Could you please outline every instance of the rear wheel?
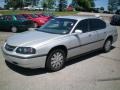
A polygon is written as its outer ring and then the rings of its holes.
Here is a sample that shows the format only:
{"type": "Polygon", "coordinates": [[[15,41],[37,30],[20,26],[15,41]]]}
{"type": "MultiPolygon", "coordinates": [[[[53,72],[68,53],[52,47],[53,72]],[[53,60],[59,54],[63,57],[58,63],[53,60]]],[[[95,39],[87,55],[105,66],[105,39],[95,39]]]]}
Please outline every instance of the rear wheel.
{"type": "Polygon", "coordinates": [[[109,52],[111,49],[112,44],[112,40],[111,39],[107,39],[105,42],[104,47],[103,48],[104,52],[109,52]]]}
{"type": "Polygon", "coordinates": [[[18,31],[17,27],[13,26],[12,28],[11,26],[11,30],[14,34],[15,33],[18,31]]]}
{"type": "Polygon", "coordinates": [[[64,51],[60,49],[56,49],[56,50],[51,51],[47,58],[46,64],[46,68],[50,70],[51,71],[57,71],[63,68],[66,56],[64,51]]]}

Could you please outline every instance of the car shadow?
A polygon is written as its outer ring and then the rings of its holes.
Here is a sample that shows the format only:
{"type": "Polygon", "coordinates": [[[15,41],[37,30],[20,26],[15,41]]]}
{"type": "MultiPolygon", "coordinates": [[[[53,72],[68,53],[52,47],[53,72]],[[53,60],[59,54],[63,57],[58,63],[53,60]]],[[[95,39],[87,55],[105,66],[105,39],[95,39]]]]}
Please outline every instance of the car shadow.
{"type": "MultiPolygon", "coordinates": [[[[43,74],[49,73],[53,73],[47,70],[42,68],[34,69],[29,69],[20,67],[12,64],[6,61],[5,60],[6,65],[12,70],[20,74],[27,76],[31,76],[43,74]]],[[[102,50],[98,50],[100,51],[97,51],[90,53],[89,54],[80,56],[73,59],[72,58],[68,61],[65,63],[65,67],[69,66],[76,63],[80,62],[93,57],[94,56],[96,56],[104,52],[102,50]]],[[[111,50],[113,50],[115,48],[113,45],[111,50]]]]}
{"type": "Polygon", "coordinates": [[[48,71],[47,70],[42,68],[34,69],[23,68],[10,63],[6,61],[5,60],[6,65],[12,70],[18,73],[26,76],[30,76],[42,74],[48,73],[48,71]]]}

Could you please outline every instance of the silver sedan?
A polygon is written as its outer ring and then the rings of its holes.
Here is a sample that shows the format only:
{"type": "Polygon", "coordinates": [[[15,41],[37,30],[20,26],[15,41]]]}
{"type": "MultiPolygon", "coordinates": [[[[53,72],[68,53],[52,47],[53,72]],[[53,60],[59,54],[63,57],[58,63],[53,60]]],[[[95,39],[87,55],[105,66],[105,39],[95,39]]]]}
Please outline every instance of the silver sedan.
{"type": "Polygon", "coordinates": [[[103,49],[105,53],[106,52],[110,51],[111,47],[112,44],[117,40],[118,34],[116,28],[108,23],[97,17],[87,16],[63,16],[52,19],[43,26],[34,31],[32,31],[20,33],[9,38],[7,40],[3,46],[2,47],[3,54],[5,58],[5,60],[13,64],[26,68],[46,68],[53,71],[57,71],[64,67],[65,61],[70,60],[69,58],[71,58],[75,56],[77,56],[93,51],[100,49],[103,49]]]}

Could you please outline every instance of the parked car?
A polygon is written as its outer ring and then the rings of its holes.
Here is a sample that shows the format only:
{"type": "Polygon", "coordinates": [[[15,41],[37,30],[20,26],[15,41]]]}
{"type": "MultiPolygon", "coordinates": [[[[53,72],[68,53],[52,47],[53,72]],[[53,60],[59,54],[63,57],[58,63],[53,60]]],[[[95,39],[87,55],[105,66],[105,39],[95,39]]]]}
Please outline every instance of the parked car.
{"type": "Polygon", "coordinates": [[[31,10],[32,8],[31,4],[30,6],[24,7],[23,6],[23,10],[31,10]]]}
{"type": "Polygon", "coordinates": [[[120,15],[120,9],[116,11],[115,14],[120,15]]]}
{"type": "Polygon", "coordinates": [[[42,17],[48,19],[48,20],[56,17],[52,14],[46,13],[42,13],[38,14],[40,13],[36,14],[38,17],[42,17]]]}
{"type": "Polygon", "coordinates": [[[44,9],[41,7],[37,6],[33,6],[31,10],[38,10],[42,11],[44,9]]]}
{"type": "Polygon", "coordinates": [[[120,26],[120,10],[118,10],[114,13],[116,14],[112,16],[110,24],[111,22],[111,25],[118,26],[120,26]]]}
{"type": "Polygon", "coordinates": [[[45,24],[49,19],[42,17],[37,16],[39,15],[31,14],[20,14],[23,16],[27,19],[32,20],[34,23],[34,27],[36,27],[34,28],[39,27],[45,24]]]}
{"type": "Polygon", "coordinates": [[[87,53],[93,51],[100,49],[102,49],[106,52],[110,51],[111,47],[112,44],[116,41],[118,36],[117,29],[104,21],[98,18],[89,16],[62,16],[51,20],[40,28],[38,30],[29,32],[25,32],[18,35],[15,35],[7,39],[7,40],[2,48],[3,54],[6,61],[18,66],[20,66],[26,68],[43,68],[45,67],[50,70],[55,71],[60,70],[65,65],[65,61],[70,60],[69,58],[70,58],[87,53]]]}
{"type": "Polygon", "coordinates": [[[32,21],[28,20],[22,16],[20,15],[4,15],[0,16],[0,30],[12,30],[10,31],[15,32],[20,31],[27,30],[32,27],[34,26],[32,25],[34,25],[32,21]]]}
{"type": "Polygon", "coordinates": [[[120,26],[120,15],[113,15],[111,19],[110,24],[116,26],[120,26]]]}

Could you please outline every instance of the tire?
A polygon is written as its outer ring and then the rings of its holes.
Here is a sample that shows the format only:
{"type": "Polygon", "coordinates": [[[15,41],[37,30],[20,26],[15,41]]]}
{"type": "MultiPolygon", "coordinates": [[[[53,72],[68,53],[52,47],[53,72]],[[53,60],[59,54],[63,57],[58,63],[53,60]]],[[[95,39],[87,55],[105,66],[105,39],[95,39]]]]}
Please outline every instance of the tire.
{"type": "Polygon", "coordinates": [[[15,33],[18,31],[17,27],[13,26],[12,28],[11,26],[11,30],[14,34],[15,33]]]}
{"type": "Polygon", "coordinates": [[[38,24],[34,22],[34,28],[37,28],[38,26],[38,24]]]}
{"type": "Polygon", "coordinates": [[[66,55],[64,51],[60,49],[58,49],[51,51],[50,54],[49,53],[47,59],[46,64],[46,68],[51,71],[57,71],[63,68],[64,66],[65,61],[66,57],[66,55]]]}
{"type": "Polygon", "coordinates": [[[111,49],[112,44],[112,40],[111,39],[107,39],[105,42],[104,47],[103,45],[103,50],[105,53],[110,51],[111,49]]]}

